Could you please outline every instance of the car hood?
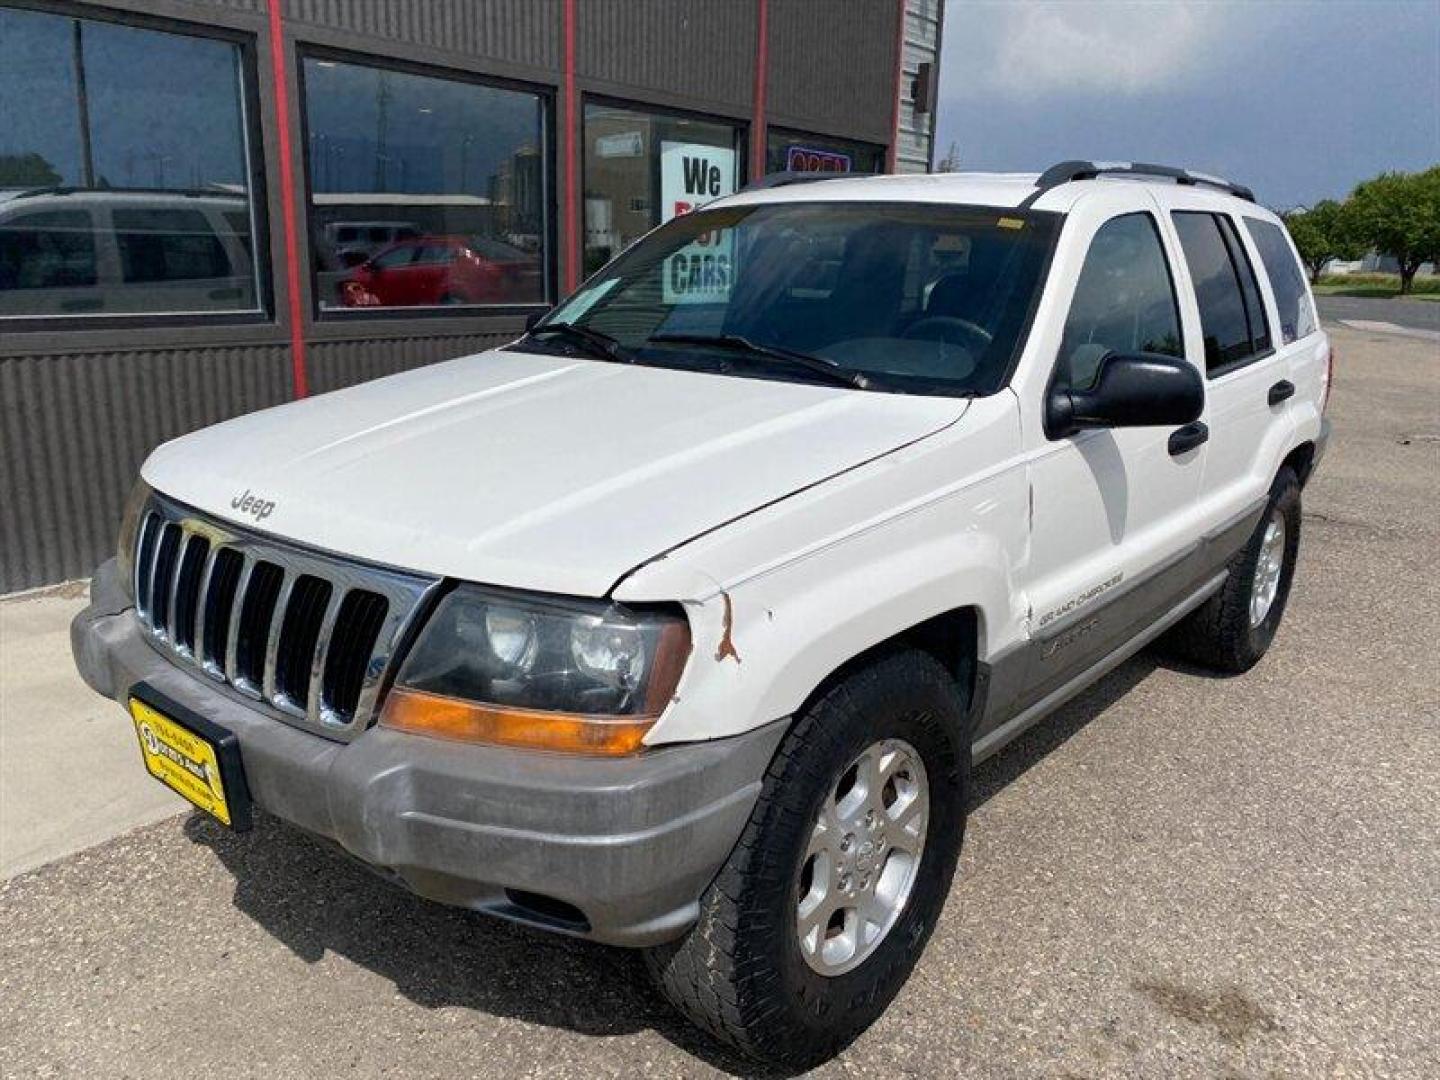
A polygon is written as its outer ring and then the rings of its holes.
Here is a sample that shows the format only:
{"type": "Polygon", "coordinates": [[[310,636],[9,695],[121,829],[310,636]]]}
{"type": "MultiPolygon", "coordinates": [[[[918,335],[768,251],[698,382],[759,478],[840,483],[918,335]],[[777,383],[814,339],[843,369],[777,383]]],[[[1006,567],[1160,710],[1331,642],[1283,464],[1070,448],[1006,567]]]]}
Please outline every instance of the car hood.
{"type": "Polygon", "coordinates": [[[512,351],[492,351],[427,367],[238,418],[166,443],[145,463],[143,478],[161,493],[230,522],[339,553],[422,572],[557,593],[600,596],[636,566],[721,524],[945,427],[965,412],[964,399],[899,395],[616,364],[512,351]]]}

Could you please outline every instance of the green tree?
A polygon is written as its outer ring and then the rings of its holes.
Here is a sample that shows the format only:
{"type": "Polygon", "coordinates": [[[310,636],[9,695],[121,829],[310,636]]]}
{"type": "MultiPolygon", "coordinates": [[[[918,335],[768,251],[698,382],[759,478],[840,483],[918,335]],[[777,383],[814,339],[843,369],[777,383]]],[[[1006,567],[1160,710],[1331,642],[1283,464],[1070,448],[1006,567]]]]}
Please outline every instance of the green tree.
{"type": "Polygon", "coordinates": [[[45,187],[58,185],[62,179],[60,173],[43,157],[39,153],[29,152],[20,154],[0,154],[0,187],[45,187]]]}
{"type": "Polygon", "coordinates": [[[1347,204],[1347,215],[1352,219],[1355,235],[1382,254],[1395,258],[1399,265],[1402,295],[1410,293],[1415,274],[1421,264],[1440,258],[1440,165],[1418,173],[1385,173],[1358,186],[1347,204]]]}
{"type": "Polygon", "coordinates": [[[1333,259],[1355,259],[1364,255],[1365,243],[1356,237],[1354,224],[1346,206],[1333,200],[1322,200],[1309,209],[1288,212],[1283,218],[1307,269],[1312,284],[1317,280],[1326,263],[1333,259]]]}

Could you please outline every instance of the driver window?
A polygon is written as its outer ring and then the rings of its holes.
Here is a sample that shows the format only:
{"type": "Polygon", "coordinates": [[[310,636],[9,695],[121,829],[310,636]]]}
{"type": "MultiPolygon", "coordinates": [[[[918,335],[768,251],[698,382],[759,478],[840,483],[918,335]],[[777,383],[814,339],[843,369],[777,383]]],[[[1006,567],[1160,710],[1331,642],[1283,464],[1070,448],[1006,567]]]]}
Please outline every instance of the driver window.
{"type": "Polygon", "coordinates": [[[419,250],[419,247],[405,246],[392,248],[375,257],[372,261],[372,265],[377,269],[392,269],[411,264],[419,250]]]}
{"type": "Polygon", "coordinates": [[[1176,296],[1158,231],[1151,215],[1137,212],[1109,220],[1094,236],[1081,271],[1064,330],[1054,383],[1061,389],[1086,389],[1093,385],[1102,359],[1109,353],[1154,353],[1177,357],[1184,354],[1176,296]]]}

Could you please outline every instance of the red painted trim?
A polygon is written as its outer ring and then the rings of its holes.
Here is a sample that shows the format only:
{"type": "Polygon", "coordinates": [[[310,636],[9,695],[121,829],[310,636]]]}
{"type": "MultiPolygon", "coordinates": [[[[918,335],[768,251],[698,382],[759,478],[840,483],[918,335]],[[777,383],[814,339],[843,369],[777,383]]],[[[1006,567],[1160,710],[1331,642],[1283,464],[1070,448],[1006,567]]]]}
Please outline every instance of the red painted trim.
{"type": "Polygon", "coordinates": [[[893,95],[894,93],[890,144],[887,151],[886,171],[893,174],[897,168],[901,96],[901,84],[903,69],[906,0],[897,0],[897,26],[894,58],[893,95]]]}
{"type": "Polygon", "coordinates": [[[279,146],[279,164],[289,317],[291,326],[292,378],[293,393],[296,398],[307,397],[308,389],[300,281],[297,231],[295,209],[296,189],[292,156],[292,135],[290,121],[288,84],[279,0],[268,0],[269,40],[277,110],[277,131],[279,146]]]}
{"type": "Polygon", "coordinates": [[[767,125],[766,118],[768,67],[768,0],[757,0],[757,47],[754,92],[754,108],[751,127],[750,174],[752,180],[758,180],[766,173],[767,125]]]}
{"type": "Polygon", "coordinates": [[[577,171],[577,133],[583,118],[579,114],[575,82],[576,52],[576,0],[563,0],[563,71],[565,110],[564,143],[564,190],[562,194],[565,253],[564,291],[568,293],[578,285],[580,276],[577,171]]]}

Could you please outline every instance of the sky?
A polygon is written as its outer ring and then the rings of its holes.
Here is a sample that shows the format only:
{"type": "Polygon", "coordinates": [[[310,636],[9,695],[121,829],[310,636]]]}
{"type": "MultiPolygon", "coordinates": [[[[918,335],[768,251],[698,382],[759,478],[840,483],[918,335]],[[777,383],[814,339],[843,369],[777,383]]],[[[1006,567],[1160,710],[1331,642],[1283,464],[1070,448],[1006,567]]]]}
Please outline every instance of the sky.
{"type": "Polygon", "coordinates": [[[1357,183],[1387,169],[1412,171],[1440,163],[1440,0],[1155,0],[948,0],[945,13],[935,151],[937,163],[956,144],[960,169],[1034,172],[1069,158],[1159,162],[1222,175],[1255,188],[1259,201],[1281,210],[1347,195],[1357,183]]]}

